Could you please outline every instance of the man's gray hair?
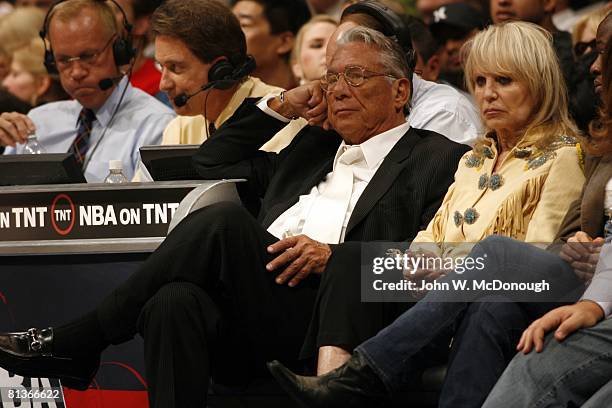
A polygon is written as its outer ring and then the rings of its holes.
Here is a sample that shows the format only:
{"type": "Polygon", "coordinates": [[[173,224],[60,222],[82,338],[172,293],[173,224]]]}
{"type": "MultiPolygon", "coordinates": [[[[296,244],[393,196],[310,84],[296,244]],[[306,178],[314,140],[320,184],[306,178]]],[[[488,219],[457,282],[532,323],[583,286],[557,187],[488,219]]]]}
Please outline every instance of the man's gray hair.
{"type": "Polygon", "coordinates": [[[381,57],[379,62],[384,68],[382,73],[390,75],[398,79],[405,78],[409,80],[410,84],[410,99],[404,107],[404,114],[407,115],[410,113],[413,85],[412,87],[412,77],[413,73],[407,61],[406,56],[403,50],[397,42],[376,30],[362,26],[358,26],[350,29],[341,34],[337,41],[338,47],[351,43],[362,43],[374,46],[379,50],[381,57]]]}
{"type": "Polygon", "coordinates": [[[405,54],[398,43],[378,31],[362,26],[358,26],[350,29],[341,34],[337,41],[337,45],[340,46],[356,42],[371,45],[377,48],[381,54],[380,64],[384,67],[384,73],[399,78],[406,78],[412,81],[412,73],[408,65],[405,54]]]}

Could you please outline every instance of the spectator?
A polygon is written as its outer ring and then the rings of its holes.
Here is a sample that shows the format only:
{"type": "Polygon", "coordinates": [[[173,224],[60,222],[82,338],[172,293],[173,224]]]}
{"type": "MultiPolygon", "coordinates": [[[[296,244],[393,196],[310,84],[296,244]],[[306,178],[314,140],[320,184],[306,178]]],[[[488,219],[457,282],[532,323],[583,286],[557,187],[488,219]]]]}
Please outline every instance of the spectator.
{"type": "Polygon", "coordinates": [[[347,0],[307,0],[308,5],[313,15],[320,14],[325,14],[329,16],[336,21],[339,20],[342,13],[343,7],[347,0]]]}
{"type": "Polygon", "coordinates": [[[140,331],[144,336],[149,398],[152,407],[205,407],[210,375],[219,383],[244,384],[264,371],[264,362],[273,356],[295,361],[317,291],[320,274],[324,274],[332,249],[368,240],[397,239],[411,235],[437,204],[452,179],[452,169],[466,148],[432,132],[413,129],[405,119],[404,109],[410,96],[410,69],[399,46],[375,30],[356,28],[346,33],[328,58],[328,72],[324,81],[325,95],[318,83],[307,84],[272,98],[262,99],[256,106],[246,102],[215,136],[204,142],[194,161],[201,175],[208,178],[246,178],[245,189],[263,200],[258,221],[242,207],[231,203],[216,203],[192,214],[168,235],[159,249],[93,312],[63,327],[0,335],[0,366],[21,375],[61,377],[63,385],[85,389],[96,372],[101,351],[112,343],[124,342],[140,331]],[[259,147],[297,114],[319,125],[326,118],[338,133],[308,125],[281,154],[260,152],[259,147]],[[34,339],[42,339],[40,353],[28,347],[34,339]],[[410,206],[397,206],[398,202],[410,202],[410,206]]]}
{"type": "MultiPolygon", "coordinates": [[[[609,242],[601,248],[585,247],[585,259],[593,259],[597,266],[593,278],[580,301],[573,305],[560,307],[549,312],[532,323],[524,332],[517,347],[518,353],[506,369],[484,404],[485,408],[500,408],[522,406],[576,406],[597,408],[607,406],[612,399],[612,362],[610,356],[612,348],[612,320],[610,316],[612,309],[612,246],[609,242]]],[[[603,107],[599,120],[591,127],[592,139],[597,141],[597,156],[594,161],[598,167],[606,166],[612,156],[611,129],[612,85],[612,42],[608,39],[603,58],[603,80],[601,92],[603,107]]],[[[602,184],[596,194],[601,197],[602,184]]],[[[603,184],[608,179],[602,179],[603,184]]]]}
{"type": "Polygon", "coordinates": [[[608,8],[610,4],[610,1],[586,0],[557,0],[553,16],[553,23],[559,30],[573,32],[573,28],[581,17],[594,11],[608,4],[608,8]]]}
{"type": "Polygon", "coordinates": [[[585,132],[588,130],[588,125],[595,116],[596,112],[594,101],[597,99],[593,93],[592,82],[588,75],[589,67],[593,60],[581,61],[576,61],[574,57],[571,34],[567,32],[558,30],[553,23],[552,17],[555,7],[555,1],[535,0],[490,0],[491,12],[491,17],[494,23],[498,23],[511,20],[521,20],[535,23],[545,28],[553,34],[553,44],[562,69],[570,97],[570,111],[579,128],[585,132]]]}
{"type": "Polygon", "coordinates": [[[489,0],[420,0],[416,0],[416,7],[425,22],[429,24],[433,23],[433,12],[437,9],[443,6],[460,2],[466,3],[475,8],[486,15],[488,15],[488,4],[489,0]]]}
{"type": "Polygon", "coordinates": [[[596,47],[596,36],[597,28],[609,12],[608,8],[602,7],[588,14],[585,15],[578,20],[572,32],[572,40],[575,57],[579,58],[594,52],[596,47]]]}
{"type": "MultiPolygon", "coordinates": [[[[485,260],[482,266],[469,266],[464,270],[452,271],[442,282],[470,279],[501,279],[505,282],[532,282],[531,275],[538,273],[551,279],[564,276],[553,284],[561,295],[582,285],[573,272],[561,259],[534,246],[513,240],[535,243],[552,242],[571,203],[580,196],[584,179],[578,156],[578,148],[566,136],[578,133],[567,112],[567,98],[560,69],[547,32],[534,24],[519,22],[489,28],[474,37],[466,63],[466,77],[480,108],[489,133],[486,142],[465,155],[442,205],[425,231],[420,232],[411,245],[411,250],[424,244],[445,259],[465,256],[454,242],[477,242],[467,259],[485,260]],[[556,154],[543,161],[543,150],[552,149],[556,154]],[[504,236],[484,239],[493,234],[504,236]]],[[[339,338],[340,327],[328,326],[329,333],[342,343],[356,348],[348,363],[326,375],[313,378],[296,376],[277,362],[269,367],[279,382],[303,407],[368,407],[415,382],[415,373],[439,357],[439,353],[450,353],[451,360],[439,403],[440,407],[480,407],[514,350],[513,331],[522,320],[513,315],[517,304],[490,301],[495,291],[476,291],[473,287],[463,291],[432,290],[419,302],[370,340],[368,333],[359,329],[370,305],[361,302],[358,282],[353,302],[342,309],[344,315],[339,324],[354,329],[344,338],[339,338]],[[447,346],[453,337],[452,350],[447,346]],[[359,346],[358,335],[364,336],[359,346]]],[[[331,313],[343,304],[334,301],[349,281],[347,273],[334,280],[331,273],[324,276],[320,292],[328,294],[330,301],[320,300],[331,313]]],[[[405,277],[410,281],[425,279],[432,281],[445,274],[442,267],[416,267],[405,277]]],[[[320,313],[321,322],[327,317],[320,313]]]]}
{"type": "MultiPolygon", "coordinates": [[[[150,22],[151,16],[155,10],[162,2],[162,0],[116,0],[125,12],[129,22],[132,24],[131,34],[133,39],[133,45],[137,50],[130,80],[133,86],[144,91],[150,95],[155,96],[167,104],[168,101],[164,93],[160,92],[159,87],[161,76],[160,71],[156,68],[154,59],[144,54],[149,41],[150,22]]],[[[122,18],[119,12],[118,19],[122,18]]]]}
{"type": "Polygon", "coordinates": [[[294,45],[295,37],[300,28],[311,16],[304,0],[232,0],[233,12],[238,18],[247,41],[247,52],[254,56],[257,65],[253,75],[268,84],[285,89],[290,89],[297,86],[298,82],[294,76],[290,64],[290,55],[294,45]]]}
{"type": "MultiPolygon", "coordinates": [[[[415,75],[412,82],[413,90],[410,110],[407,119],[413,127],[429,130],[439,133],[456,142],[469,145],[474,145],[481,131],[481,121],[475,106],[468,99],[453,88],[449,86],[426,81],[415,75]]],[[[340,25],[330,41],[332,47],[336,39],[344,31],[357,25],[368,27],[384,33],[385,35],[395,38],[406,52],[411,64],[414,64],[414,53],[409,31],[399,15],[383,4],[376,1],[362,1],[346,8],[343,14],[340,25]]]]}
{"type": "Polygon", "coordinates": [[[419,75],[423,80],[434,82],[438,82],[441,68],[441,52],[442,48],[432,34],[427,26],[420,20],[414,17],[407,16],[403,19],[409,30],[416,56],[415,73],[419,75]]]}
{"type": "Polygon", "coordinates": [[[43,42],[39,39],[35,39],[27,46],[19,49],[14,52],[12,59],[11,69],[7,77],[3,80],[2,85],[8,91],[33,107],[56,101],[68,99],[68,95],[64,91],[59,82],[56,78],[48,74],[43,64],[44,48],[43,42]]]}
{"type": "Polygon", "coordinates": [[[320,79],[326,71],[325,56],[328,41],[335,30],[337,26],[337,21],[326,15],[317,15],[312,18],[302,27],[298,33],[292,55],[291,61],[294,74],[301,84],[320,79]]]}
{"type": "Polygon", "coordinates": [[[56,2],[58,0],[16,0],[15,2],[15,6],[18,7],[36,7],[40,9],[44,12],[46,13],[50,8],[52,4],[56,2]]]}
{"type": "Polygon", "coordinates": [[[128,178],[132,177],[139,158],[139,147],[144,144],[158,144],[161,140],[162,131],[174,115],[171,110],[142,91],[132,88],[126,77],[122,77],[120,67],[129,64],[132,58],[127,40],[118,28],[114,10],[108,3],[91,0],[69,0],[59,4],[51,10],[43,33],[49,45],[46,55],[48,69],[57,70],[63,89],[75,100],[50,103],[34,109],[27,116],[17,113],[3,113],[0,117],[0,143],[8,146],[3,154],[21,153],[28,134],[36,132],[40,143],[50,153],[72,152],[81,166],[88,181],[102,181],[108,173],[108,160],[122,160],[124,172],[128,178]]]}
{"type": "Polygon", "coordinates": [[[36,8],[29,7],[17,9],[0,18],[0,81],[9,73],[12,55],[14,51],[30,43],[31,39],[37,38],[44,21],[45,13],[36,8]]]}
{"type": "Polygon", "coordinates": [[[487,25],[486,17],[477,9],[465,3],[454,3],[441,7],[433,12],[433,22],[430,27],[432,33],[442,46],[444,50],[444,56],[442,59],[441,78],[459,90],[466,91],[460,51],[462,46],[477,33],[487,25]]]}

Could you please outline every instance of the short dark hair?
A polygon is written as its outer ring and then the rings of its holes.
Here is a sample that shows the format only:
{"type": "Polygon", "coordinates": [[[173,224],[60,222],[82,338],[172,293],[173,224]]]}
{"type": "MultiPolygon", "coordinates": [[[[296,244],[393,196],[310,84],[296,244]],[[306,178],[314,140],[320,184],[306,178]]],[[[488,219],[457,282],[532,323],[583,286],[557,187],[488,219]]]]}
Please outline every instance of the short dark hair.
{"type": "MultiPolygon", "coordinates": [[[[284,32],[289,31],[296,35],[300,28],[311,18],[311,14],[309,8],[304,0],[249,0],[260,4],[264,10],[264,15],[270,26],[271,34],[278,34],[284,32]]],[[[231,0],[232,7],[241,0],[231,0]]]]}
{"type": "Polygon", "coordinates": [[[406,15],[401,17],[410,32],[411,37],[415,49],[424,61],[427,62],[430,58],[436,54],[440,47],[440,45],[424,22],[416,17],[406,15]]]}
{"type": "Polygon", "coordinates": [[[221,56],[227,57],[234,66],[244,63],[246,56],[246,41],[238,20],[226,5],[216,0],[165,0],[153,13],[151,21],[151,29],[154,35],[163,35],[173,37],[182,41],[198,59],[205,63],[210,63],[215,59],[221,56]]]}

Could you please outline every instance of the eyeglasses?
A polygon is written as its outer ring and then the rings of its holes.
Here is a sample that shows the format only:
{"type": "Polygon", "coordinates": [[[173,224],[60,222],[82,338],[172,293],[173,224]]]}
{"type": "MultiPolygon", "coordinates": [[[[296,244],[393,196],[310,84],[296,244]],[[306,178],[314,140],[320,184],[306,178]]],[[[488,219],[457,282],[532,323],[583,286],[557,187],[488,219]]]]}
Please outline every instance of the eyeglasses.
{"type": "Polygon", "coordinates": [[[358,87],[364,83],[366,79],[373,77],[384,76],[394,79],[398,79],[394,76],[389,74],[380,73],[368,70],[363,67],[355,65],[350,65],[345,67],[344,71],[339,73],[332,72],[328,72],[321,77],[320,84],[321,88],[325,91],[328,91],[336,85],[342,75],[349,85],[353,87],[358,87]]]}
{"type": "Polygon", "coordinates": [[[97,60],[100,55],[105,52],[105,51],[113,41],[115,39],[115,35],[113,35],[104,46],[104,47],[99,50],[95,52],[87,52],[75,57],[64,56],[56,57],[55,59],[58,69],[62,70],[66,69],[71,66],[73,62],[77,61],[81,64],[87,67],[91,67],[97,60]]]}
{"type": "Polygon", "coordinates": [[[595,50],[596,46],[596,41],[595,39],[589,42],[579,42],[574,45],[574,52],[577,57],[579,57],[585,54],[588,49],[595,50]]]}

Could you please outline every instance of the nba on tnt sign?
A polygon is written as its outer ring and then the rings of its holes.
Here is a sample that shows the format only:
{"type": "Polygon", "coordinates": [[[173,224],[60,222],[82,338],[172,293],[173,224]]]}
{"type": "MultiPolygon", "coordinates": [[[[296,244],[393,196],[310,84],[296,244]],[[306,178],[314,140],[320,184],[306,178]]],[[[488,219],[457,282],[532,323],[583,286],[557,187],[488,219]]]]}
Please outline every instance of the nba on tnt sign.
{"type": "Polygon", "coordinates": [[[52,227],[59,235],[66,236],[71,232],[75,224],[76,216],[75,206],[71,198],[65,194],[59,194],[53,199],[50,214],[52,227]]]}

